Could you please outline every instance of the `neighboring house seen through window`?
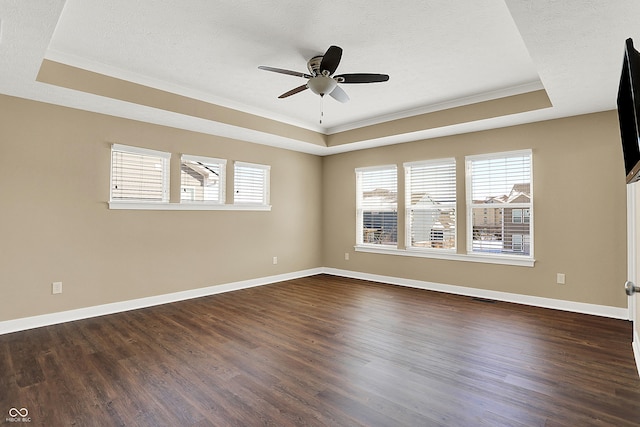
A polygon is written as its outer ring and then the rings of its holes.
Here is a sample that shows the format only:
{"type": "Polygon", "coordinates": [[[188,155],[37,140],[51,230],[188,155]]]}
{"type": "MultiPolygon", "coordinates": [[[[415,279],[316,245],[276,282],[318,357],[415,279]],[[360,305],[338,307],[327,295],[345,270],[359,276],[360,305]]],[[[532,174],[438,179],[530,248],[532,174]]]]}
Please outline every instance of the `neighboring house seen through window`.
{"type": "Polygon", "coordinates": [[[397,225],[398,221],[397,202],[397,169],[396,165],[356,169],[356,182],[357,236],[357,245],[385,245],[397,247],[397,225]]]}
{"type": "Polygon", "coordinates": [[[455,158],[409,163],[404,163],[405,173],[405,181],[406,247],[420,249],[445,249],[454,250],[456,246],[456,167],[455,158]]]}
{"type": "Polygon", "coordinates": [[[180,169],[170,167],[171,153],[117,144],[112,144],[111,151],[109,209],[156,210],[189,210],[208,211],[223,210],[270,211],[270,166],[236,161],[233,172],[233,202],[227,203],[227,159],[222,159],[183,154],[180,158],[180,169]],[[180,179],[180,187],[174,189],[175,193],[170,195],[170,174],[174,174],[174,179],[180,179]]]}
{"type": "Polygon", "coordinates": [[[532,173],[532,156],[530,150],[466,157],[467,173],[467,197],[468,221],[471,225],[468,229],[467,248],[468,253],[502,256],[515,255],[533,257],[532,224],[533,208],[532,173]]]}
{"type": "Polygon", "coordinates": [[[226,172],[226,160],[220,159],[183,155],[181,156],[181,179],[180,202],[196,202],[220,204],[225,204],[226,172]]]}
{"type": "Polygon", "coordinates": [[[466,174],[459,176],[455,158],[436,159],[404,163],[404,180],[400,197],[405,202],[398,206],[397,165],[390,165],[356,168],[356,252],[391,253],[395,255],[525,266],[533,267],[535,260],[533,256],[533,197],[532,150],[515,151],[469,156],[465,158],[466,174]],[[463,200],[458,190],[462,188],[466,190],[466,215],[457,215],[463,200]],[[461,227],[466,230],[466,243],[458,239],[457,230],[461,227]],[[402,219],[398,230],[398,207],[402,219]],[[398,243],[398,232],[401,237],[398,243]]]}

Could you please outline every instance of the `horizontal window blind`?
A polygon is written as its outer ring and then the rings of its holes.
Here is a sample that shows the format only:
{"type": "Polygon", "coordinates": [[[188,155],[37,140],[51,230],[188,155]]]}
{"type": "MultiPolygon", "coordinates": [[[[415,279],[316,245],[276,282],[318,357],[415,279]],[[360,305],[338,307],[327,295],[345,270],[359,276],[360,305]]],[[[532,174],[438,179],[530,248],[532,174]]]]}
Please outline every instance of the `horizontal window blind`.
{"type": "Polygon", "coordinates": [[[426,248],[454,250],[456,246],[456,167],[455,158],[430,161],[407,163],[405,165],[406,243],[407,247],[426,249],[426,248]]]}
{"type": "Polygon", "coordinates": [[[234,204],[241,204],[268,205],[270,196],[270,167],[266,165],[255,164],[239,162],[235,162],[234,167],[234,204]]]}
{"type": "Polygon", "coordinates": [[[467,157],[467,198],[468,220],[472,225],[468,230],[468,252],[497,255],[512,255],[533,256],[532,246],[533,226],[532,156],[530,150],[479,156],[467,157]]]}
{"type": "Polygon", "coordinates": [[[391,245],[397,246],[397,167],[394,165],[371,168],[356,169],[356,176],[357,198],[356,202],[357,210],[357,244],[391,245]]]}
{"type": "Polygon", "coordinates": [[[111,190],[110,195],[111,201],[165,202],[169,201],[169,164],[170,154],[158,151],[113,144],[111,158],[111,190]]]}
{"type": "Polygon", "coordinates": [[[226,160],[211,158],[183,155],[181,159],[181,202],[196,202],[222,204],[225,203],[226,171],[226,160]]]}

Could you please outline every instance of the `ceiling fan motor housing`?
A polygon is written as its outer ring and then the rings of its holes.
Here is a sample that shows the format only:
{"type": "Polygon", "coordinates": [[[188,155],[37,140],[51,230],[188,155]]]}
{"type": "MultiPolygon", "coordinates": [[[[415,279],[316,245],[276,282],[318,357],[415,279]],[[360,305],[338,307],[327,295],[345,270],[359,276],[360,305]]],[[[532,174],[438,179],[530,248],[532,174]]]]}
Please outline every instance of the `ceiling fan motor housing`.
{"type": "Polygon", "coordinates": [[[323,57],[323,55],[319,55],[310,59],[307,64],[307,67],[310,73],[311,74],[315,76],[321,74],[320,71],[320,67],[323,57]]]}

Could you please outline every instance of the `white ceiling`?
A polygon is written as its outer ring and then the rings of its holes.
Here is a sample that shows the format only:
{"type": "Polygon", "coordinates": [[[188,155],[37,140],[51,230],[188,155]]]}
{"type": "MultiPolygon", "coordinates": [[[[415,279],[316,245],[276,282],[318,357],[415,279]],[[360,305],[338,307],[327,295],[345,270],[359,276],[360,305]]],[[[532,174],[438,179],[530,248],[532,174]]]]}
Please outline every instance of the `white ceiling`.
{"type": "Polygon", "coordinates": [[[242,0],[29,0],[0,0],[0,93],[119,116],[319,154],[328,154],[347,150],[614,109],[625,38],[632,37],[640,42],[640,2],[631,0],[458,0],[405,0],[398,2],[371,0],[366,2],[279,0],[265,2],[242,0]],[[44,58],[269,118],[327,134],[331,134],[389,120],[545,88],[553,107],[545,109],[335,147],[321,147],[269,134],[146,107],[37,82],[35,77],[44,58]],[[341,85],[352,100],[344,105],[326,96],[323,124],[319,124],[321,98],[308,91],[280,100],[276,96],[304,83],[305,79],[258,70],[259,64],[305,72],[307,59],[324,52],[332,43],[345,49],[337,73],[368,72],[390,74],[389,82],[359,85],[341,85]]]}

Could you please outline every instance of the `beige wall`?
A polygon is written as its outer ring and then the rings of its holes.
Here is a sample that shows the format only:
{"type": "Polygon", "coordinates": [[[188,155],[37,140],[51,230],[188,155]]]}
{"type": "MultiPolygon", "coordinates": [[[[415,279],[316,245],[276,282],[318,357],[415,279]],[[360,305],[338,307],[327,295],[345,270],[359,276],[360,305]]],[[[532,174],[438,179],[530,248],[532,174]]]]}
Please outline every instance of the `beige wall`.
{"type": "MultiPolygon", "coordinates": [[[[8,97],[0,96],[0,293],[2,297],[0,321],[275,275],[315,268],[321,266],[321,157],[231,140],[8,97]],[[271,200],[273,207],[271,212],[216,211],[125,211],[108,209],[110,150],[111,142],[173,152],[175,157],[182,153],[229,159],[229,169],[233,160],[271,164],[271,200]],[[50,295],[53,281],[63,281],[64,294],[50,295]],[[278,256],[278,265],[272,265],[272,256],[278,256]]],[[[179,167],[173,167],[172,191],[179,182],[179,167]]]]}
{"type": "MultiPolygon", "coordinates": [[[[322,158],[310,155],[8,97],[0,95],[0,291],[3,297],[0,321],[304,270],[322,266],[413,279],[625,308],[626,298],[621,290],[626,277],[626,202],[622,160],[615,112],[604,113],[341,154],[322,158]],[[367,166],[455,156],[462,175],[464,155],[521,149],[533,148],[535,205],[535,268],[530,268],[359,253],[352,251],[355,240],[355,167],[367,166]],[[272,212],[210,211],[132,211],[108,210],[110,142],[188,154],[270,164],[272,212]],[[53,281],[63,281],[63,295],[50,295],[53,281]],[[566,273],[567,285],[555,284],[556,273],[566,273]],[[345,262],[343,253],[350,252],[352,258],[345,262]],[[278,256],[278,265],[272,265],[272,256],[278,256]]],[[[179,188],[177,163],[173,161],[172,192],[179,188]]],[[[462,250],[466,225],[460,223],[458,243],[462,250]]],[[[462,180],[458,191],[465,194],[462,180]]]]}
{"type": "MultiPolygon", "coordinates": [[[[328,267],[431,282],[618,307],[626,307],[627,301],[622,286],[626,278],[626,193],[616,111],[595,114],[347,153],[326,157],[324,161],[323,194],[324,265],[328,267]],[[533,149],[535,230],[535,267],[521,267],[354,252],[355,230],[355,168],[360,167],[395,163],[402,172],[402,162],[449,157],[456,157],[458,165],[458,193],[464,196],[464,156],[468,155],[524,149],[533,149]],[[556,273],[566,273],[566,285],[556,285],[556,273]],[[350,252],[350,260],[344,261],[344,252],[350,252]]],[[[458,252],[464,253],[465,235],[464,200],[459,200],[458,252]]],[[[399,207],[399,231],[403,225],[403,210],[399,207]]],[[[399,179],[399,195],[404,193],[399,179]]]]}

